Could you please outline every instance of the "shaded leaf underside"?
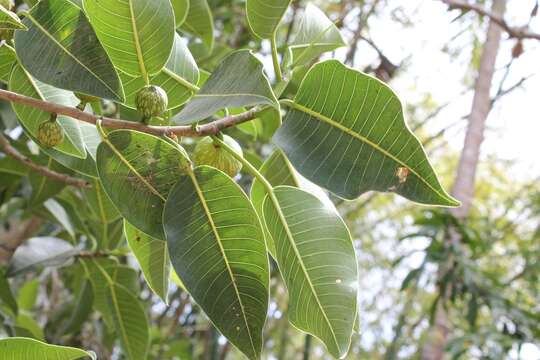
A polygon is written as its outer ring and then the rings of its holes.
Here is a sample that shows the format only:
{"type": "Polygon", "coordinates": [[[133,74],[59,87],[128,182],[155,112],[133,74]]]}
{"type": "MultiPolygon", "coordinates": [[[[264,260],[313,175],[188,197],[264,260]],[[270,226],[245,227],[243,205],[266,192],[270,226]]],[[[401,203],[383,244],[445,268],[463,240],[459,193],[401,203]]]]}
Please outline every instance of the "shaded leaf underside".
{"type": "Polygon", "coordinates": [[[454,206],[459,203],[448,195],[441,185],[419,141],[410,131],[404,121],[401,103],[391,89],[378,80],[355,70],[349,68],[334,59],[315,65],[303,81],[284,123],[273,139],[284,151],[296,169],[308,179],[346,199],[354,199],[368,190],[392,191],[419,203],[447,206],[454,206]]]}

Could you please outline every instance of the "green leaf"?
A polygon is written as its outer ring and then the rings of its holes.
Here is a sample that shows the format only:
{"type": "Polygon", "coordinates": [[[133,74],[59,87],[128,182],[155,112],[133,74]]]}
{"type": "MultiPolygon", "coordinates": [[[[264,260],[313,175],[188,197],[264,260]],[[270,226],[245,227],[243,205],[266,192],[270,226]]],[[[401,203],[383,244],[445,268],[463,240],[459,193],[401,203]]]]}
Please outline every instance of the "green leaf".
{"type": "MultiPolygon", "coordinates": [[[[174,109],[185,103],[193,94],[198,89],[196,85],[199,80],[199,70],[190,52],[178,34],[175,34],[175,41],[171,56],[163,69],[156,75],[149,80],[151,84],[159,86],[165,90],[169,98],[168,109],[174,109]]],[[[146,84],[142,77],[134,78],[124,73],[120,73],[126,96],[125,105],[131,108],[135,109],[135,98],[140,89],[146,84]]]]}
{"type": "Polygon", "coordinates": [[[85,271],[86,278],[89,280],[92,286],[93,300],[93,305],[94,309],[101,313],[103,319],[108,328],[113,328],[113,324],[112,315],[108,304],[107,295],[108,297],[107,279],[98,267],[99,264],[109,275],[113,269],[118,265],[110,259],[106,258],[102,258],[94,261],[83,259],[81,263],[85,271]]]}
{"type": "Polygon", "coordinates": [[[83,0],[83,7],[97,35],[116,67],[131,76],[147,78],[151,75],[158,73],[164,66],[168,59],[174,42],[175,27],[173,10],[169,0],[83,0]]]}
{"type": "Polygon", "coordinates": [[[119,338],[126,357],[130,360],[145,360],[149,347],[150,343],[149,324],[143,307],[139,300],[128,290],[122,285],[115,283],[109,283],[108,288],[108,301],[113,317],[113,322],[116,330],[116,334],[119,338]]]}
{"type": "Polygon", "coordinates": [[[167,297],[170,272],[170,264],[166,242],[150,237],[131,225],[126,221],[124,221],[124,233],[130,248],[137,259],[146,280],[150,288],[166,303],[168,303],[167,297]]]}
{"type": "Polygon", "coordinates": [[[226,58],[211,75],[200,90],[178,115],[171,120],[178,124],[190,124],[209,117],[218,111],[227,108],[236,108],[261,104],[273,106],[279,112],[279,105],[266,76],[263,71],[263,64],[248,50],[241,50],[233,53],[226,58]]]}
{"type": "Polygon", "coordinates": [[[84,198],[88,205],[91,211],[95,216],[95,218],[104,224],[108,224],[118,219],[120,215],[114,205],[110,200],[107,195],[104,191],[103,187],[99,179],[93,179],[92,183],[92,187],[87,189],[83,189],[84,198]]]}
{"type": "Polygon", "coordinates": [[[210,52],[214,45],[214,22],[212,14],[208,5],[207,0],[189,0],[189,9],[187,17],[181,27],[181,29],[190,33],[200,38],[206,46],[208,51],[210,52]]]}
{"type": "Polygon", "coordinates": [[[36,320],[31,317],[28,313],[24,312],[19,312],[16,319],[15,323],[16,335],[19,336],[26,336],[34,338],[34,339],[44,341],[44,332],[40,325],[38,324],[36,320]]]}
{"type": "Polygon", "coordinates": [[[294,33],[294,39],[290,45],[289,49],[293,67],[305,64],[317,58],[324,53],[334,50],[347,45],[339,30],[334,24],[319,8],[312,4],[308,4],[300,21],[294,33]]]}
{"type": "MultiPolygon", "coordinates": [[[[35,206],[56,195],[66,187],[66,184],[62,182],[56,181],[32,171],[29,174],[28,178],[32,189],[32,193],[29,202],[29,206],[35,206]]],[[[71,171],[49,157],[46,161],[40,164],[56,172],[71,175],[72,171],[71,171]]]]}
{"type": "MultiPolygon", "coordinates": [[[[53,148],[42,148],[41,150],[46,154],[54,159],[61,164],[70,169],[82,175],[94,178],[97,178],[98,176],[96,168],[96,164],[92,156],[88,156],[84,159],[77,157],[68,155],[56,150],[53,148]]],[[[37,139],[30,134],[33,141],[37,143],[37,139]]]]}
{"type": "Polygon", "coordinates": [[[74,305],[70,312],[70,316],[62,328],[61,334],[78,333],[92,312],[93,296],[92,286],[89,280],[83,278],[83,281],[79,288],[73,305],[74,305]]]}
{"type": "Polygon", "coordinates": [[[165,239],[162,224],[162,214],[165,201],[171,187],[179,179],[188,163],[187,156],[182,152],[181,148],[152,135],[128,130],[118,130],[110,133],[105,141],[99,145],[97,155],[97,165],[100,178],[105,191],[122,216],[132,225],[151,236],[160,239],[165,239]]]}
{"type": "Polygon", "coordinates": [[[18,290],[17,298],[17,302],[21,310],[30,311],[34,306],[37,300],[38,293],[40,284],[40,279],[34,279],[33,280],[25,282],[18,290]]]}
{"type": "Polygon", "coordinates": [[[246,12],[249,25],[253,33],[261,39],[268,39],[272,38],[282,19],[291,1],[292,0],[247,0],[246,5],[246,12]]]}
{"type": "Polygon", "coordinates": [[[337,358],[342,358],[349,349],[357,308],[357,264],[351,237],[343,221],[332,208],[328,208],[314,196],[296,188],[287,186],[279,186],[274,189],[274,194],[266,198],[263,206],[265,223],[275,242],[277,261],[289,293],[289,319],[294,326],[321,339],[330,353],[337,358]]]}
{"type": "Polygon", "coordinates": [[[442,187],[419,141],[408,128],[404,120],[401,102],[391,89],[379,80],[347,67],[336,60],[329,60],[314,66],[306,76],[294,100],[286,102],[291,106],[283,125],[274,136],[275,143],[282,148],[296,169],[308,179],[346,199],[353,199],[370,190],[387,192],[392,191],[418,203],[446,206],[460,205],[442,187]]]}
{"type": "Polygon", "coordinates": [[[267,314],[269,271],[265,245],[259,219],[247,197],[235,182],[219,170],[206,166],[201,166],[180,179],[171,191],[166,204],[164,214],[164,224],[171,261],[175,270],[194,299],[202,308],[214,324],[229,341],[251,359],[258,359],[261,351],[262,343],[262,331],[267,314]]]}
{"type": "Polygon", "coordinates": [[[18,306],[16,301],[11,290],[9,282],[5,276],[3,269],[0,269],[0,300],[3,304],[7,305],[14,314],[18,314],[18,306]]]}
{"type": "Polygon", "coordinates": [[[0,159],[0,172],[2,173],[19,176],[27,176],[29,172],[29,168],[20,162],[12,158],[8,157],[4,157],[0,159]]]}
{"type": "Polygon", "coordinates": [[[25,17],[24,24],[28,27],[28,31],[17,31],[15,35],[15,48],[22,64],[31,75],[41,81],[61,88],[119,101],[123,100],[123,93],[119,78],[111,62],[82,10],[68,0],[49,0],[39,2],[25,17]]]}
{"type": "Polygon", "coordinates": [[[17,30],[15,29],[23,30],[27,30],[27,28],[21,21],[17,14],[11,11],[0,5],[0,30],[17,30]]]}
{"type": "Polygon", "coordinates": [[[7,84],[9,80],[9,76],[13,67],[17,62],[17,58],[15,50],[5,42],[0,42],[0,81],[7,84]]]}
{"type": "Polygon", "coordinates": [[[190,5],[190,1],[188,0],[171,0],[171,3],[174,11],[176,27],[178,27],[183,24],[186,19],[188,15],[190,5]]]}
{"type": "MultiPolygon", "coordinates": [[[[301,176],[294,168],[280,149],[276,149],[272,155],[265,161],[259,170],[268,182],[274,187],[285,185],[299,188],[316,196],[324,204],[330,208],[335,208],[333,204],[323,190],[318,187],[301,176]]],[[[252,185],[250,197],[255,208],[260,217],[263,218],[263,203],[266,196],[267,192],[263,184],[256,178],[252,185]]],[[[276,253],[274,241],[265,228],[265,236],[268,249],[274,258],[276,253]]]]}
{"type": "MultiPolygon", "coordinates": [[[[79,102],[72,93],[67,91],[58,89],[33,79],[20,65],[15,65],[10,76],[9,85],[9,90],[24,95],[38,99],[68,106],[76,106],[79,102]]],[[[86,150],[84,144],[81,130],[78,121],[68,117],[59,115],[57,121],[61,125],[65,132],[65,137],[63,142],[54,148],[60,152],[72,156],[84,159],[86,156],[86,150]]],[[[44,122],[50,120],[50,114],[30,106],[12,103],[13,108],[25,130],[35,139],[39,125],[44,122]]]]}
{"type": "Polygon", "coordinates": [[[52,345],[36,340],[28,338],[13,337],[11,338],[0,339],[0,352],[5,359],[16,360],[69,360],[80,359],[85,357],[89,357],[95,360],[96,357],[94,353],[75,348],[62,346],[52,345]]]}

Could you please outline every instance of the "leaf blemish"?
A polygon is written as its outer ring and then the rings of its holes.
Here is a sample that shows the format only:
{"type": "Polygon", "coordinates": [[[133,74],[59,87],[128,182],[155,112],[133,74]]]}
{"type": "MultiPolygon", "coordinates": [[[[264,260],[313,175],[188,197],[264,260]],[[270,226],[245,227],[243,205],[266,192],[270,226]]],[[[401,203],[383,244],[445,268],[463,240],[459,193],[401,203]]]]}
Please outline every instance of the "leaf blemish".
{"type": "Polygon", "coordinates": [[[408,176],[410,171],[408,168],[404,167],[398,167],[398,169],[396,171],[396,176],[398,177],[399,183],[400,184],[402,184],[406,182],[408,176]]]}

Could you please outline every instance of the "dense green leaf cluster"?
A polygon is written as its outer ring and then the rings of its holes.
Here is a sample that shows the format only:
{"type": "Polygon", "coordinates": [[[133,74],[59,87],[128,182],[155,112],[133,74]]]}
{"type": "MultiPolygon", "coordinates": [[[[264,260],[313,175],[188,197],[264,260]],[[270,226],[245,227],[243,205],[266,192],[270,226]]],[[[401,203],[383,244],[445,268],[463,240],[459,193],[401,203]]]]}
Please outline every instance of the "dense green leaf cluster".
{"type": "MultiPolygon", "coordinates": [[[[61,222],[64,209],[76,210],[85,220],[71,229],[71,237],[80,232],[96,244],[76,244],[55,255],[55,265],[68,263],[77,249],[116,251],[123,232],[151,290],[167,303],[171,273],[176,277],[218,330],[249,359],[260,359],[269,300],[270,253],[277,264],[289,293],[288,315],[292,325],[322,340],[331,355],[340,359],[347,354],[357,316],[357,263],[351,235],[326,193],[353,200],[368,191],[394,192],[417,203],[451,207],[459,205],[443,188],[419,141],[405,124],[401,101],[387,85],[335,60],[317,61],[326,53],[346,45],[338,29],[313,3],[307,6],[280,58],[275,34],[291,1],[246,0],[246,16],[254,36],[271,41],[275,78],[267,76],[262,59],[249,49],[232,50],[214,66],[198,66],[195,52],[201,45],[207,55],[215,51],[213,16],[206,0],[43,0],[19,17],[5,8],[0,14],[2,28],[16,29],[14,40],[0,44],[0,79],[14,93],[73,107],[80,105],[73,91],[104,99],[84,109],[100,117],[111,104],[122,118],[161,126],[190,125],[196,131],[199,123],[211,122],[217,117],[255,109],[256,117],[238,127],[243,132],[274,141],[275,151],[259,168],[247,159],[217,132],[207,139],[210,150],[191,159],[186,143],[173,136],[158,137],[141,131],[123,129],[111,131],[67,116],[58,116],[58,129],[66,134],[64,140],[41,149],[48,167],[90,178],[93,186],[73,198],[50,199],[63,188],[34,180],[33,204],[43,203],[61,222]],[[143,95],[145,108],[160,111],[134,113],[147,86],[157,86],[169,99],[168,103],[143,95]],[[241,169],[255,178],[249,197],[232,177],[241,169]],[[87,227],[100,229],[97,234],[88,235],[87,227]]],[[[120,342],[126,359],[146,359],[150,345],[148,318],[140,299],[134,270],[105,256],[74,261],[83,285],[77,287],[79,314],[95,308],[120,342]]],[[[88,354],[80,350],[53,346],[26,339],[12,338],[0,341],[0,353],[15,354],[23,348],[36,354],[56,351],[57,359],[69,359],[88,354]]],[[[49,117],[48,113],[28,105],[12,103],[24,133],[40,145],[40,127],[49,117]]],[[[15,316],[18,310],[9,297],[3,299],[15,316]]],[[[34,262],[43,266],[52,260],[42,254],[34,262]]],[[[12,267],[26,259],[24,252],[16,254],[12,267]]]]}

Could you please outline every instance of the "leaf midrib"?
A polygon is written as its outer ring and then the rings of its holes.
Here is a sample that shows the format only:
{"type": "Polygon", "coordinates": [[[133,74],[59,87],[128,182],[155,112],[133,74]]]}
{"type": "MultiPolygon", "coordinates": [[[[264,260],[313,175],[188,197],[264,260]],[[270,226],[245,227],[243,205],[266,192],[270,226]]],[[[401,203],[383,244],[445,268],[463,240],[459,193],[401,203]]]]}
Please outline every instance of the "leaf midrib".
{"type": "Polygon", "coordinates": [[[137,26],[133,9],[133,0],[128,0],[131,22],[133,33],[134,45],[135,45],[137,57],[141,73],[146,84],[149,85],[149,76],[146,69],[142,52],[142,49],[140,44],[140,40],[138,34],[137,26]]]}
{"type": "Polygon", "coordinates": [[[37,21],[33,16],[28,13],[26,16],[30,19],[33,24],[37,27],[49,38],[55,43],[70,57],[82,67],[95,77],[100,82],[109,90],[114,94],[118,96],[119,94],[114,90],[109,87],[109,85],[90,69],[86,65],[79,61],[77,57],[72,54],[42,26],[37,21]]]}
{"type": "Polygon", "coordinates": [[[107,138],[103,140],[109,147],[117,156],[129,169],[131,171],[142,181],[153,194],[157,196],[161,199],[164,204],[166,201],[165,197],[160,194],[128,161],[116,148],[107,138]]]}
{"type": "Polygon", "coordinates": [[[275,195],[273,188],[268,193],[269,197],[277,211],[279,218],[286,231],[287,237],[289,241],[308,284],[326,322],[329,328],[336,346],[339,353],[340,349],[340,346],[333,328],[327,315],[318,297],[313,284],[306,268],[303,262],[303,260],[294,241],[294,238],[291,232],[284,214],[283,213],[279,201],[275,195]]]}
{"type": "Polygon", "coordinates": [[[402,166],[406,168],[430,189],[443,199],[453,202],[446,194],[442,193],[425,180],[416,170],[411,168],[401,160],[390,153],[372,141],[349,128],[339,123],[327,116],[302,105],[301,105],[294,101],[287,101],[286,104],[315,118],[332,126],[365,143],[402,166]]]}
{"type": "Polygon", "coordinates": [[[115,308],[115,311],[117,315],[119,320],[118,322],[120,329],[121,332],[125,342],[126,342],[126,347],[129,354],[129,358],[133,358],[132,356],[132,352],[128,336],[127,335],[126,330],[123,325],[123,321],[120,320],[122,319],[121,315],[116,294],[114,287],[115,286],[113,283],[109,283],[109,287],[111,291],[112,295],[111,299],[115,308]]]}
{"type": "Polygon", "coordinates": [[[229,261],[226,254],[222,244],[220,235],[214,222],[206,201],[193,170],[189,169],[188,174],[191,179],[198,196],[200,200],[213,232],[218,244],[220,251],[225,262],[226,267],[230,277],[240,306],[242,311],[242,316],[249,336],[250,342],[255,358],[257,357],[257,352],[254,345],[252,336],[246,316],[244,306],[237,286],[235,277],[229,264],[229,261]]]}

